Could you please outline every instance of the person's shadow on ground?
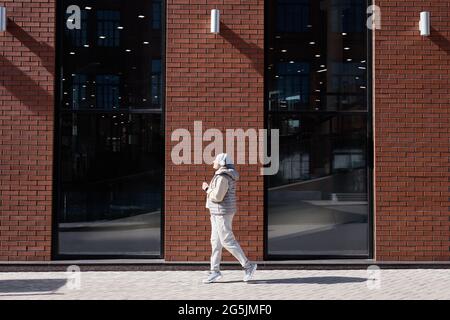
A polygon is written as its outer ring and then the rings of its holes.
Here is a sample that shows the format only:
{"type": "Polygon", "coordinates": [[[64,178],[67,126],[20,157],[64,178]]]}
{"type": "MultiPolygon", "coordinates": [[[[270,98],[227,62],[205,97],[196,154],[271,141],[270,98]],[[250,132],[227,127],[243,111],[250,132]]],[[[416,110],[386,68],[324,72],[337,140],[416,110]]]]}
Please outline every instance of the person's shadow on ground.
{"type": "Polygon", "coordinates": [[[67,283],[67,279],[22,279],[18,280],[14,279],[9,280],[0,280],[0,296],[9,296],[32,295],[36,295],[61,294],[54,292],[63,287],[67,283]]]}
{"type": "MultiPolygon", "coordinates": [[[[320,277],[302,277],[292,278],[274,279],[270,279],[252,280],[248,281],[248,284],[329,284],[352,283],[357,283],[366,282],[367,280],[366,278],[356,277],[327,276],[320,277]]],[[[220,281],[215,283],[233,283],[244,282],[242,281],[235,280],[233,281],[220,281]]]]}

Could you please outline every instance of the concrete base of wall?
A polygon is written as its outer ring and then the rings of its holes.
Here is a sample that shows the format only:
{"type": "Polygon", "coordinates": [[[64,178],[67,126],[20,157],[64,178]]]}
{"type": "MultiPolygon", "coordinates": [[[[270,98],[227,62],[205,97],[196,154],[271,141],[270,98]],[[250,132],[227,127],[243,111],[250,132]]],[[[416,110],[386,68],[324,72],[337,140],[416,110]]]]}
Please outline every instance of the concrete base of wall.
{"type": "MultiPolygon", "coordinates": [[[[194,270],[207,271],[209,266],[208,262],[167,262],[161,259],[149,260],[131,260],[65,260],[45,262],[18,262],[10,261],[0,262],[0,272],[37,272],[60,271],[66,271],[67,267],[73,265],[79,266],[82,271],[166,271],[175,270],[182,271],[184,270],[189,271],[194,270]]],[[[300,260],[278,261],[258,261],[258,269],[267,270],[296,269],[315,270],[365,269],[369,266],[375,265],[383,269],[450,269],[450,261],[404,261],[400,262],[396,261],[391,262],[387,261],[363,260],[349,260],[300,260]]],[[[237,270],[241,269],[240,265],[234,262],[223,262],[222,266],[224,270],[237,270]]]]}

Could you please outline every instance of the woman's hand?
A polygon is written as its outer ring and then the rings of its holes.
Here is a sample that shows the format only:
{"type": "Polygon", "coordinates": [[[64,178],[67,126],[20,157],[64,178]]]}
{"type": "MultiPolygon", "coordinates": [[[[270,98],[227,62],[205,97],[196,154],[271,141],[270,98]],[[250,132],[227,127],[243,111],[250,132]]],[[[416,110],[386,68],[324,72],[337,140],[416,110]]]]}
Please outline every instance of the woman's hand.
{"type": "Polygon", "coordinates": [[[206,190],[209,186],[207,182],[203,182],[202,187],[203,190],[206,190]]]}

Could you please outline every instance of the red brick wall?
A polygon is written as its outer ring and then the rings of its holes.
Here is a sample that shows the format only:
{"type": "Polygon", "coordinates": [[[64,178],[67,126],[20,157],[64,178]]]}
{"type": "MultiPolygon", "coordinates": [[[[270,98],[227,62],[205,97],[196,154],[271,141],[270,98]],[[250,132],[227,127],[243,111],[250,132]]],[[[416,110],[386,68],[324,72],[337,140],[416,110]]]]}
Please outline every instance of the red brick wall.
{"type": "MultiPolygon", "coordinates": [[[[205,208],[205,197],[200,184],[210,179],[214,171],[209,165],[185,165],[177,166],[171,163],[170,151],[177,142],[171,142],[171,132],[178,128],[186,128],[192,130],[194,121],[203,121],[203,129],[216,128],[223,130],[227,128],[253,128],[258,129],[264,127],[264,84],[263,80],[264,0],[203,1],[197,0],[167,0],[166,119],[166,149],[165,210],[165,259],[169,261],[191,260],[208,261],[210,253],[210,229],[209,214],[205,208]],[[210,34],[210,10],[216,7],[221,11],[221,31],[219,35],[210,34]]],[[[238,191],[239,211],[235,219],[235,233],[243,248],[251,259],[263,259],[263,177],[259,175],[259,165],[246,166],[238,165],[237,168],[241,174],[238,191]]],[[[224,257],[230,258],[229,254],[224,251],[224,257]]]]}
{"type": "Polygon", "coordinates": [[[375,104],[374,108],[375,122],[375,174],[376,204],[376,259],[381,260],[450,260],[449,183],[450,96],[450,2],[446,0],[410,1],[376,0],[376,4],[381,7],[382,21],[381,30],[376,31],[374,51],[375,57],[375,104]],[[432,30],[430,37],[421,37],[418,29],[419,13],[424,10],[430,11],[432,30]]]}
{"type": "Polygon", "coordinates": [[[10,0],[0,1],[0,5],[6,6],[9,19],[7,32],[0,33],[0,187],[0,260],[50,260],[51,235],[52,167],[53,125],[54,33],[55,5],[53,0],[10,0]]]}

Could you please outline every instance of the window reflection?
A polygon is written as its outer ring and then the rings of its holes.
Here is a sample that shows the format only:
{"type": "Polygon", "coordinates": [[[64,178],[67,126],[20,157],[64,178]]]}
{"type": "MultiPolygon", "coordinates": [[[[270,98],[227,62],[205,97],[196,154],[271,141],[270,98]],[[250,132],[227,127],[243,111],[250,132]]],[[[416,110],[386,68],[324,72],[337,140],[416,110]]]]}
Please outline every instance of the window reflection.
{"type": "Polygon", "coordinates": [[[277,6],[277,21],[276,26],[278,32],[304,32],[308,30],[309,22],[309,11],[310,7],[309,4],[310,0],[280,0],[276,2],[277,6]]]}
{"type": "Polygon", "coordinates": [[[153,12],[152,21],[152,27],[157,30],[161,29],[161,25],[162,9],[162,1],[160,0],[153,0],[153,7],[152,14],[153,12]]]}
{"type": "Polygon", "coordinates": [[[160,243],[160,221],[162,176],[160,163],[161,155],[161,115],[65,113],[62,117],[61,154],[61,198],[59,214],[59,242],[61,254],[158,254],[160,243]]]}
{"type": "Polygon", "coordinates": [[[118,107],[119,103],[119,89],[120,78],[116,75],[111,74],[109,75],[97,75],[95,79],[96,79],[96,104],[98,108],[105,109],[114,109],[118,107]]]}
{"type": "MultiPolygon", "coordinates": [[[[105,108],[106,97],[98,99],[94,96],[99,91],[103,94],[108,91],[114,91],[118,101],[113,107],[107,102],[108,108],[132,111],[138,109],[161,109],[161,54],[162,50],[161,17],[161,1],[138,1],[131,6],[125,0],[117,1],[74,1],[80,9],[80,16],[64,13],[65,19],[80,19],[80,28],[69,28],[64,25],[62,59],[62,75],[63,81],[62,88],[65,93],[62,106],[64,110],[77,109],[90,109],[97,110],[105,108]],[[73,94],[72,87],[78,85],[79,80],[75,75],[82,75],[86,78],[84,83],[87,94],[80,102],[78,91],[73,94]],[[101,84],[96,78],[102,74],[101,84]]],[[[63,10],[75,3],[64,0],[63,10]]]]}
{"type": "Polygon", "coordinates": [[[62,19],[80,19],[79,23],[72,23],[69,28],[65,20],[61,25],[65,30],[59,39],[61,47],[60,84],[61,100],[58,125],[59,129],[58,246],[58,254],[72,256],[159,256],[161,245],[161,217],[163,181],[162,176],[163,164],[162,101],[161,60],[162,54],[161,1],[135,1],[132,6],[127,0],[102,1],[64,0],[62,7],[62,19]],[[77,15],[77,10],[65,13],[67,7],[77,5],[81,14],[77,15]]]}
{"type": "Polygon", "coordinates": [[[120,11],[103,10],[99,10],[97,13],[97,45],[107,47],[118,47],[120,44],[120,29],[118,29],[120,26],[120,11]]]}
{"type": "Polygon", "coordinates": [[[269,110],[297,110],[309,105],[310,96],[309,81],[310,74],[309,73],[309,63],[301,63],[292,61],[290,62],[281,62],[276,64],[277,74],[275,78],[276,86],[277,90],[269,92],[269,110]]]}
{"type": "Polygon", "coordinates": [[[287,108],[288,110],[335,111],[366,110],[367,82],[367,47],[365,21],[365,9],[366,1],[354,0],[315,1],[307,0],[271,0],[269,4],[269,10],[274,13],[268,16],[269,23],[266,32],[268,39],[268,52],[267,79],[270,95],[270,101],[269,110],[276,110],[280,108],[287,108]]]}
{"type": "Polygon", "coordinates": [[[349,0],[316,1],[310,0],[270,0],[267,9],[274,13],[269,15],[266,35],[268,42],[266,66],[267,70],[267,128],[280,130],[280,170],[276,175],[268,177],[268,255],[311,257],[334,256],[368,256],[368,221],[369,217],[367,179],[368,172],[367,145],[367,40],[365,24],[366,1],[349,0]]]}

